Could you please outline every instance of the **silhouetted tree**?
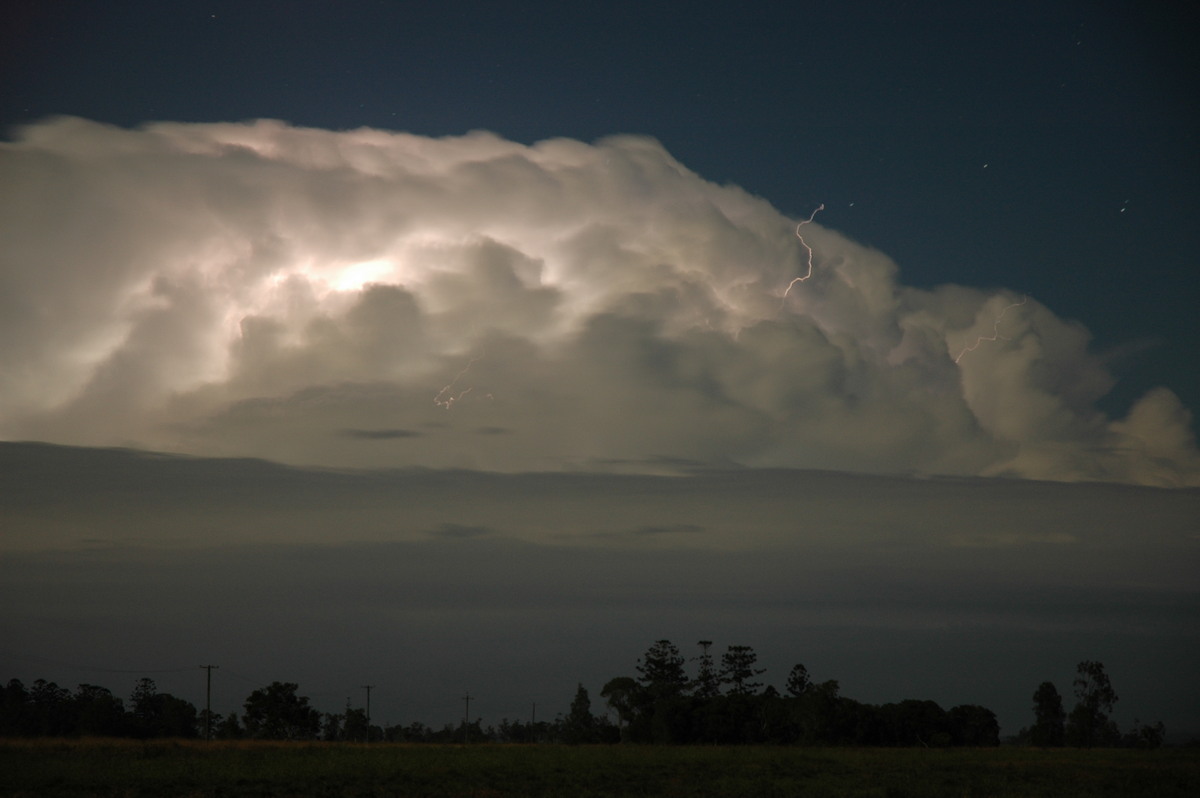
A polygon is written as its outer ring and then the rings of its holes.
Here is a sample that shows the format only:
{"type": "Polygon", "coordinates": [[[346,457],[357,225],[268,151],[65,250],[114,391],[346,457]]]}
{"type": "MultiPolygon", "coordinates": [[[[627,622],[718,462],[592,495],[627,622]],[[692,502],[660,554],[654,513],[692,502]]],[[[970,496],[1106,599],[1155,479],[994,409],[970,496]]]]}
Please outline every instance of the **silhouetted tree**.
{"type": "Polygon", "coordinates": [[[631,729],[631,733],[636,730],[637,736],[633,739],[643,739],[642,734],[648,729],[648,741],[659,744],[685,744],[693,741],[695,717],[692,700],[685,696],[675,695],[655,700],[648,714],[641,716],[648,720],[648,725],[640,723],[631,729]]]}
{"type": "Polygon", "coordinates": [[[198,724],[199,717],[195,706],[187,701],[167,693],[161,693],[158,698],[158,724],[156,730],[161,737],[174,737],[190,739],[199,737],[198,724]]]}
{"type": "Polygon", "coordinates": [[[946,713],[952,744],[958,746],[999,746],[1000,728],[996,716],[992,711],[978,705],[960,705],[952,708],[946,713]]]}
{"type": "Polygon", "coordinates": [[[827,744],[865,746],[873,746],[891,744],[885,718],[880,708],[839,696],[834,699],[829,706],[830,714],[828,725],[823,731],[824,740],[827,744]]]}
{"type": "Polygon", "coordinates": [[[658,640],[648,651],[636,667],[642,684],[649,692],[654,699],[676,696],[683,692],[688,682],[684,667],[684,659],[680,654],[678,648],[668,640],[658,640]]]}
{"type": "Polygon", "coordinates": [[[550,724],[543,721],[533,722],[511,721],[504,717],[495,731],[495,741],[502,743],[534,743],[549,740],[551,736],[550,724]]]}
{"type": "Polygon", "coordinates": [[[55,683],[39,679],[33,683],[29,693],[29,698],[35,721],[33,733],[40,736],[62,736],[74,732],[73,714],[69,692],[55,683]]]}
{"type": "Polygon", "coordinates": [[[1161,721],[1151,725],[1141,723],[1135,718],[1133,726],[1121,739],[1121,745],[1125,747],[1145,749],[1156,749],[1162,746],[1165,735],[1165,727],[1161,721]]]}
{"type": "Polygon", "coordinates": [[[1072,745],[1087,747],[1113,745],[1119,741],[1119,734],[1114,723],[1108,718],[1118,698],[1111,685],[1102,663],[1094,661],[1084,661],[1077,664],[1077,674],[1073,683],[1077,702],[1068,719],[1067,738],[1072,745]]]}
{"type": "Polygon", "coordinates": [[[602,689],[601,696],[605,699],[608,706],[618,714],[618,728],[623,731],[624,727],[634,722],[640,702],[639,695],[641,689],[636,680],[630,677],[616,677],[607,682],[602,689]]]}
{"type": "Polygon", "coordinates": [[[254,692],[245,700],[243,722],[247,736],[257,739],[275,739],[304,740],[315,739],[320,732],[321,713],[309,706],[308,698],[297,695],[298,685],[294,683],[282,683],[277,681],[254,692]]]}
{"type": "Polygon", "coordinates": [[[343,717],[343,724],[340,737],[341,740],[363,742],[368,741],[368,724],[365,709],[348,707],[343,717]]]}
{"type": "Polygon", "coordinates": [[[146,738],[155,736],[155,725],[156,715],[155,698],[157,694],[156,684],[153,679],[143,678],[137,681],[130,697],[131,730],[136,737],[146,738]]]}
{"type": "Polygon", "coordinates": [[[925,700],[914,700],[910,699],[895,703],[885,704],[879,708],[886,735],[884,742],[888,745],[938,747],[949,745],[951,741],[946,713],[936,702],[925,700]]]}
{"type": "Polygon", "coordinates": [[[796,663],[790,671],[786,684],[787,693],[794,697],[798,697],[802,695],[809,689],[811,682],[808,671],[803,664],[796,663]]]}
{"type": "Polygon", "coordinates": [[[105,736],[112,737],[124,735],[126,729],[126,715],[123,702],[112,694],[107,688],[89,684],[80,684],[73,698],[77,733],[89,736],[105,736]]]}
{"type": "Polygon", "coordinates": [[[456,726],[447,724],[442,730],[433,734],[431,738],[431,742],[444,743],[479,742],[485,739],[485,733],[481,724],[482,719],[478,718],[472,722],[462,721],[456,726]]]}
{"type": "Polygon", "coordinates": [[[329,742],[334,742],[342,739],[342,715],[330,713],[323,713],[321,727],[321,740],[329,742]]]}
{"type": "Polygon", "coordinates": [[[1033,746],[1052,747],[1062,746],[1065,742],[1065,726],[1066,716],[1061,697],[1053,683],[1047,681],[1041,684],[1033,696],[1034,705],[1035,723],[1029,731],[1029,741],[1033,746]]]}
{"type": "Polygon", "coordinates": [[[213,733],[218,739],[227,740],[235,740],[242,739],[245,735],[245,730],[241,727],[238,716],[235,712],[231,712],[217,723],[213,728],[213,733]]]}
{"type": "Polygon", "coordinates": [[[203,737],[206,729],[210,735],[215,737],[217,727],[223,722],[224,717],[221,713],[215,712],[211,712],[207,709],[201,709],[198,713],[197,727],[203,737]]]}
{"type": "Polygon", "coordinates": [[[589,696],[583,685],[579,684],[568,714],[563,723],[562,733],[563,741],[569,744],[576,744],[591,743],[596,741],[596,719],[591,713],[589,696]]]}
{"type": "Polygon", "coordinates": [[[729,692],[733,695],[747,695],[755,693],[762,683],[750,681],[765,670],[755,668],[757,656],[752,647],[741,645],[727,647],[727,651],[722,657],[722,665],[720,675],[721,683],[729,685],[729,692]]]}
{"type": "Polygon", "coordinates": [[[147,678],[138,679],[130,699],[130,725],[132,735],[139,738],[161,738],[166,737],[193,738],[197,736],[198,713],[191,703],[167,693],[158,693],[154,680],[147,678]]]}
{"type": "Polygon", "coordinates": [[[697,643],[702,648],[702,653],[697,659],[699,663],[697,675],[693,682],[693,691],[696,696],[702,699],[712,698],[720,695],[719,676],[716,670],[710,649],[712,641],[702,640],[697,643]]]}
{"type": "Polygon", "coordinates": [[[33,716],[30,698],[25,686],[19,679],[13,678],[8,682],[0,696],[0,736],[25,736],[32,734],[33,716]]]}
{"type": "Polygon", "coordinates": [[[798,741],[804,744],[834,744],[839,742],[834,733],[837,723],[842,700],[839,696],[839,683],[835,680],[829,680],[818,684],[811,684],[802,696],[796,699],[793,711],[793,721],[797,728],[798,741]]]}
{"type": "Polygon", "coordinates": [[[417,720],[406,726],[397,725],[388,727],[385,733],[385,739],[389,742],[427,742],[432,734],[432,729],[417,720]]]}
{"type": "Polygon", "coordinates": [[[795,710],[799,702],[797,697],[784,697],[779,695],[775,688],[770,686],[764,691],[761,702],[762,734],[763,741],[770,744],[792,744],[798,742],[799,734],[795,710]]]}

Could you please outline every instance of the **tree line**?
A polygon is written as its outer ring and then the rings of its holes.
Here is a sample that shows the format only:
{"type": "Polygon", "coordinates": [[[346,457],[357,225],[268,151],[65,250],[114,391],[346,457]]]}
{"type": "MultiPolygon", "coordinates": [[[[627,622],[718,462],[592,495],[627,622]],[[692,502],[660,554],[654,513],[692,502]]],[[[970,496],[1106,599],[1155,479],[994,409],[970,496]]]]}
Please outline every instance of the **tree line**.
{"type": "MultiPolygon", "coordinates": [[[[911,699],[874,706],[842,696],[837,680],[814,682],[802,663],[791,668],[782,692],[757,680],[765,671],[757,666],[757,655],[750,646],[730,645],[717,661],[710,641],[700,641],[694,675],[689,675],[684,656],[670,640],[658,640],[636,662],[637,677],[621,676],[609,680],[600,692],[610,712],[594,715],[588,690],[579,684],[567,714],[546,722],[503,719],[498,725],[484,727],[478,718],[435,729],[419,722],[403,725],[373,725],[364,709],[347,707],[343,713],[324,713],[312,706],[295,683],[277,681],[253,691],[243,702],[243,713],[210,714],[169,693],[159,693],[152,678],[138,679],[127,703],[104,687],[82,683],[73,693],[41,678],[27,688],[18,678],[9,681],[0,697],[0,737],[76,737],[189,738],[351,741],[551,743],[766,744],[934,747],[1000,745],[999,726],[994,712],[974,704],[943,709],[935,701],[911,699]]],[[[1119,746],[1155,748],[1163,744],[1164,725],[1137,723],[1123,735],[1110,717],[1117,696],[1101,662],[1079,662],[1073,686],[1076,704],[1068,714],[1056,686],[1046,681],[1032,694],[1034,723],[1009,739],[1012,743],[1039,746],[1119,746]]]]}
{"type": "MultiPolygon", "coordinates": [[[[592,718],[585,704],[588,721],[579,724],[577,707],[574,703],[575,724],[560,716],[551,721],[503,721],[497,726],[483,726],[480,719],[434,728],[417,721],[406,725],[380,725],[371,723],[365,709],[348,707],[341,713],[322,712],[311,705],[296,683],[275,681],[250,693],[243,703],[243,713],[211,714],[176,696],[159,691],[151,678],[138,679],[127,703],[102,685],[82,684],[73,692],[40,678],[27,687],[15,677],[0,692],[0,737],[121,737],[141,739],[165,738],[238,740],[243,739],[346,742],[388,741],[393,742],[451,743],[487,741],[510,743],[560,742],[569,743],[593,741],[593,734],[606,727],[604,719],[592,718]],[[578,729],[587,729],[586,738],[578,729]]],[[[617,742],[614,726],[614,733],[594,740],[617,742]]]]}
{"type": "MultiPolygon", "coordinates": [[[[750,646],[730,645],[717,662],[708,640],[700,641],[694,676],[688,674],[684,657],[670,640],[659,640],[648,649],[636,666],[637,677],[616,677],[603,686],[602,695],[617,715],[621,739],[635,742],[744,744],[751,743],[870,746],[992,746],[1001,744],[996,714],[983,706],[967,704],[944,709],[934,701],[911,699],[879,705],[866,704],[841,695],[838,680],[813,681],[804,664],[792,666],[782,692],[757,680],[765,671],[757,667],[757,655],[750,646]]],[[[1087,661],[1079,663],[1074,685],[1077,704],[1069,715],[1063,710],[1061,697],[1051,682],[1042,683],[1034,693],[1035,724],[1012,737],[1012,742],[1032,745],[1121,746],[1152,748],[1161,746],[1165,732],[1162,724],[1136,724],[1123,735],[1109,716],[1117,699],[1102,663],[1087,661]]]]}

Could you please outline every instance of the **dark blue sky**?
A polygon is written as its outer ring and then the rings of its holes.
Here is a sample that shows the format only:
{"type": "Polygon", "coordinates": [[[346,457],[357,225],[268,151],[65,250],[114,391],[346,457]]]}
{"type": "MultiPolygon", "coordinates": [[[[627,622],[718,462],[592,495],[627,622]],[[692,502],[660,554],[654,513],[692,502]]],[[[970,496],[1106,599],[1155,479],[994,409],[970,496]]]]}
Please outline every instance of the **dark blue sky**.
{"type": "Polygon", "coordinates": [[[1195,253],[1200,250],[1196,56],[1189,53],[1183,3],[1018,2],[976,7],[956,2],[649,4],[390,2],[16,2],[5,10],[0,60],[0,124],[5,128],[58,113],[128,126],[154,120],[233,121],[264,117],[332,129],[372,126],[436,136],[483,128],[525,143],[556,135],[589,140],[620,132],[654,135],[685,165],[712,181],[736,183],[799,218],[825,202],[820,222],[889,253],[901,267],[901,282],[922,287],[946,282],[1023,291],[1094,332],[1097,349],[1133,351],[1111,364],[1120,381],[1105,407],[1116,414],[1153,384],[1170,386],[1194,412],[1200,407],[1200,382],[1191,352],[1200,341],[1195,253]]]}

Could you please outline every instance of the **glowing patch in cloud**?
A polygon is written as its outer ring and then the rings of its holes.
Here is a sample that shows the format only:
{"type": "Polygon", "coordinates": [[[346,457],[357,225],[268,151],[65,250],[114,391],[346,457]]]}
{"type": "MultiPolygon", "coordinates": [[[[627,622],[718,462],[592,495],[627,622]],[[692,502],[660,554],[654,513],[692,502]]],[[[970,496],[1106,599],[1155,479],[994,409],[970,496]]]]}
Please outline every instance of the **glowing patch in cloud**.
{"type": "Polygon", "coordinates": [[[337,270],[332,282],[333,289],[340,291],[356,291],[360,290],[370,283],[384,282],[394,278],[396,269],[393,263],[386,259],[380,258],[350,264],[343,268],[337,270]]]}
{"type": "Polygon", "coordinates": [[[385,131],[331,132],[268,122],[210,125],[167,123],[126,131],[72,118],[31,125],[0,154],[0,437],[252,456],[319,465],[465,467],[511,471],[591,468],[660,471],[667,466],[711,464],[1200,484],[1200,457],[1188,433],[1188,413],[1169,392],[1145,398],[1126,419],[1108,419],[1095,403],[1113,381],[1082,328],[1025,299],[980,318],[987,294],[961,285],[925,290],[903,286],[892,260],[815,222],[786,218],[763,199],[694,175],[649,137],[619,136],[589,144],[561,139],[525,146],[485,133],[435,139],[385,131]],[[402,446],[367,446],[343,430],[415,430],[402,446]],[[780,313],[783,303],[805,282],[803,313],[780,313]],[[816,247],[836,280],[812,280],[816,247]],[[968,355],[1009,336],[1014,340],[986,360],[968,355]],[[31,200],[51,190],[73,199],[69,206],[31,200]],[[487,352],[486,376],[476,372],[480,352],[487,352]],[[961,329],[973,317],[983,330],[961,329]]]}

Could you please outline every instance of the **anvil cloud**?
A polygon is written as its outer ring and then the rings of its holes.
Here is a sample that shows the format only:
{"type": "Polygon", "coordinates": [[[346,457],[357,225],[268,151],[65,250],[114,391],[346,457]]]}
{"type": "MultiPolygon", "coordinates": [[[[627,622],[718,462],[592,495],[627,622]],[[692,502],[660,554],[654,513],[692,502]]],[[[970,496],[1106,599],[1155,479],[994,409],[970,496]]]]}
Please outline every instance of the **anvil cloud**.
{"type": "Polygon", "coordinates": [[[497,470],[668,470],[686,464],[1112,481],[1164,486],[1200,485],[1200,465],[1187,410],[1166,387],[1148,392],[1121,418],[1110,418],[1096,407],[1114,381],[1084,327],[1017,293],[952,285],[929,290],[905,287],[891,259],[813,221],[802,230],[814,253],[812,278],[785,289],[808,269],[795,220],[735,186],[707,183],[647,137],[621,136],[588,143],[554,138],[527,147],[484,132],[439,139],[369,129],[333,132],[264,121],[242,124],[157,123],[130,131],[70,117],[27,126],[0,154],[0,438],[266,458],[300,465],[457,467],[497,470]]]}

